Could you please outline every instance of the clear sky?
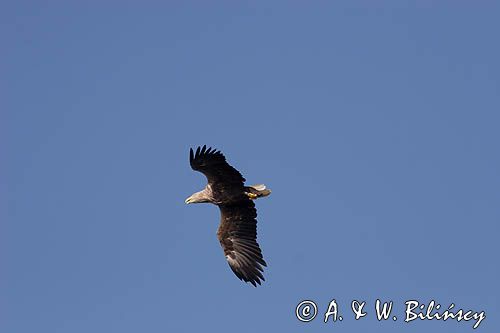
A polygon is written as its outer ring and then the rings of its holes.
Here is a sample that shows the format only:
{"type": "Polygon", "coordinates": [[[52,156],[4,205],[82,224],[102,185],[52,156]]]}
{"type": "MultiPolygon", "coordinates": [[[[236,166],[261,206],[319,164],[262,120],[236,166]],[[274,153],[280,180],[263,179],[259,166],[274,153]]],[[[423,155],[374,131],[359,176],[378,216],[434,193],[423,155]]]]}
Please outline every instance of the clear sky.
{"type": "Polygon", "coordinates": [[[487,312],[477,332],[500,332],[499,312],[500,132],[500,26],[498,1],[471,1],[305,2],[247,2],[107,1],[4,1],[0,4],[2,171],[0,238],[0,331],[8,333],[57,332],[331,332],[435,332],[440,331],[471,332],[474,321],[404,321],[406,300],[437,301],[442,307],[487,312]],[[270,197],[257,201],[259,241],[268,264],[265,283],[257,289],[238,280],[229,269],[215,235],[220,217],[216,206],[183,204],[186,197],[206,185],[204,176],[189,169],[188,149],[204,143],[224,151],[230,163],[241,171],[250,183],[265,183],[274,191],[270,197]],[[317,302],[317,319],[304,324],[295,317],[295,306],[305,298],[317,302]],[[378,322],[373,311],[377,299],[393,302],[397,321],[378,322]],[[343,322],[321,322],[331,299],[337,300],[343,322]],[[352,300],[366,301],[367,316],[355,322],[350,306],[352,300]]]}

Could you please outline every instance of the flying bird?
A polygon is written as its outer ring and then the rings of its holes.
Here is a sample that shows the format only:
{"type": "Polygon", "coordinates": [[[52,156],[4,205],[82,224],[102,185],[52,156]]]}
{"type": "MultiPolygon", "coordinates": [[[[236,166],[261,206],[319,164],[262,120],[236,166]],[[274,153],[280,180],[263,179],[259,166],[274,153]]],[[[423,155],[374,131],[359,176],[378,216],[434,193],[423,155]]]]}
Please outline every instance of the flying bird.
{"type": "Polygon", "coordinates": [[[211,203],[220,207],[221,219],[217,232],[217,236],[229,265],[236,276],[241,280],[251,283],[255,286],[265,280],[262,274],[263,268],[267,265],[263,258],[261,250],[257,241],[257,213],[253,200],[267,196],[272,192],[262,184],[250,186],[244,186],[245,179],[240,172],[227,163],[224,155],[216,149],[207,148],[205,144],[202,148],[198,147],[195,152],[190,148],[190,165],[193,170],[201,172],[206,176],[208,183],[203,190],[195,193],[185,200],[186,204],[197,203],[211,203]]]}

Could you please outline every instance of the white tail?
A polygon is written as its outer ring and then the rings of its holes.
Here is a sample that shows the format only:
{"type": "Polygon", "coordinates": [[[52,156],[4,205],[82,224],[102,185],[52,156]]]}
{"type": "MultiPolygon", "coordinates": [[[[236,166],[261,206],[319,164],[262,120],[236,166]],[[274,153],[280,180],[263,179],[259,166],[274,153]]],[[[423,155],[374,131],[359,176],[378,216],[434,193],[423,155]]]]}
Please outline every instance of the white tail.
{"type": "Polygon", "coordinates": [[[258,184],[257,185],[253,185],[249,186],[256,190],[259,191],[264,191],[266,188],[265,184],[258,184]]]}
{"type": "Polygon", "coordinates": [[[267,196],[271,194],[271,190],[267,189],[265,185],[263,184],[256,184],[258,185],[253,185],[248,187],[250,191],[251,192],[259,197],[263,197],[267,196]]]}

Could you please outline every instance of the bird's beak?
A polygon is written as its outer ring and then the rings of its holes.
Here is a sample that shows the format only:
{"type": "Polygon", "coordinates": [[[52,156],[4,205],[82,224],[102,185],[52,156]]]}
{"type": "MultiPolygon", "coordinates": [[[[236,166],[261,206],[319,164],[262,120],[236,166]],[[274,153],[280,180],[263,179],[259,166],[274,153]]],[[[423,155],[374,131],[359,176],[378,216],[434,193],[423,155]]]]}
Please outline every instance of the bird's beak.
{"type": "Polygon", "coordinates": [[[186,205],[187,204],[190,204],[192,201],[192,196],[191,196],[189,197],[185,200],[186,205]]]}

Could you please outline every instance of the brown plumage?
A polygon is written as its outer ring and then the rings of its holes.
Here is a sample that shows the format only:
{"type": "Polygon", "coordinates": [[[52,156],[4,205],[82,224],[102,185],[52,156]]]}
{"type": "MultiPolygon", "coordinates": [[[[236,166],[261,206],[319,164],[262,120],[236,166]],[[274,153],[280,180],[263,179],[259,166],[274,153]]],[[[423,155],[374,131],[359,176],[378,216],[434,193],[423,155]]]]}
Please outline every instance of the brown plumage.
{"type": "Polygon", "coordinates": [[[227,163],[223,154],[217,150],[203,146],[203,148],[198,147],[195,153],[190,148],[190,164],[193,170],[201,172],[207,177],[208,183],[206,188],[186,199],[186,203],[213,203],[219,207],[221,214],[221,219],[217,234],[218,238],[230,267],[238,278],[255,286],[265,280],[262,273],[266,263],[263,258],[261,250],[257,242],[257,213],[252,199],[269,195],[270,191],[263,185],[245,186],[243,176],[234,168],[227,163]]]}

